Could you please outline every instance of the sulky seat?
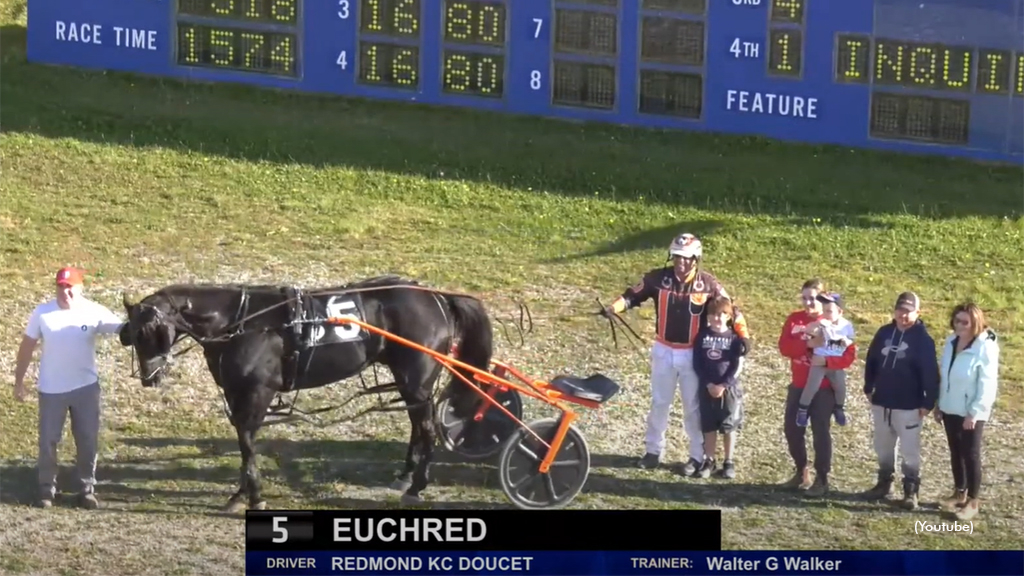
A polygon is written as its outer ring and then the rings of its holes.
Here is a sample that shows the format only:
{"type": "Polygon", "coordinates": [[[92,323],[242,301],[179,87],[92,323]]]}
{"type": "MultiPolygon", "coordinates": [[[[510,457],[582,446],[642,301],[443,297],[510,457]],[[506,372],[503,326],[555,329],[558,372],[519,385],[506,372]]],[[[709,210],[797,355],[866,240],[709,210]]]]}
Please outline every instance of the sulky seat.
{"type": "Polygon", "coordinates": [[[558,375],[550,383],[551,387],[569,396],[599,403],[604,403],[616,395],[621,388],[616,382],[601,374],[595,374],[586,378],[582,378],[570,375],[558,375]]]}

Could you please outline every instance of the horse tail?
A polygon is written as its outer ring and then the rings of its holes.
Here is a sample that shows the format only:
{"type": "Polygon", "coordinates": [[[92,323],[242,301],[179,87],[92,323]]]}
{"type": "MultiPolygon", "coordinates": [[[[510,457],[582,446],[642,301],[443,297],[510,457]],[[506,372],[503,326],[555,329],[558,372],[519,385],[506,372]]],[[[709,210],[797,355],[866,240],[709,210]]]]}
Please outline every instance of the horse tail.
{"type": "MultiPolygon", "coordinates": [[[[484,371],[489,371],[493,352],[493,330],[491,321],[483,305],[479,300],[469,297],[457,295],[447,295],[446,299],[455,316],[456,332],[459,340],[457,360],[484,371]]],[[[454,396],[453,400],[458,405],[463,405],[462,400],[475,400],[475,394],[465,394],[473,392],[461,379],[454,375],[448,388],[454,396]]],[[[474,375],[463,369],[455,368],[460,374],[472,381],[474,375]]]]}

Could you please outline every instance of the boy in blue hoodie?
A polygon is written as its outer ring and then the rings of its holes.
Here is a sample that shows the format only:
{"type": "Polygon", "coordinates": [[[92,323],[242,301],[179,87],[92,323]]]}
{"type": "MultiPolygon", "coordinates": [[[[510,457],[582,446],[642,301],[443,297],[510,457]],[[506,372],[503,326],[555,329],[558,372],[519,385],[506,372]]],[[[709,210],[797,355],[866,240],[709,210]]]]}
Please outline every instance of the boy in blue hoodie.
{"type": "Polygon", "coordinates": [[[729,323],[734,320],[734,308],[729,298],[717,297],[706,305],[707,325],[699,331],[693,355],[693,368],[698,378],[699,385],[698,396],[701,426],[704,437],[705,460],[698,472],[699,477],[706,478],[716,471],[715,455],[718,435],[723,436],[724,462],[717,475],[727,479],[735,479],[734,453],[738,430],[742,430],[743,418],[743,392],[738,379],[749,344],[730,327],[729,323]]]}
{"type": "Polygon", "coordinates": [[[939,373],[935,342],[919,318],[920,300],[914,292],[903,292],[897,299],[893,315],[894,320],[877,331],[869,347],[865,361],[865,393],[871,406],[874,429],[874,446],[879,463],[878,482],[864,494],[869,499],[883,499],[889,495],[894,480],[897,440],[902,458],[904,507],[912,510],[917,508],[917,496],[920,484],[920,434],[924,418],[935,406],[939,389],[939,373]]]}

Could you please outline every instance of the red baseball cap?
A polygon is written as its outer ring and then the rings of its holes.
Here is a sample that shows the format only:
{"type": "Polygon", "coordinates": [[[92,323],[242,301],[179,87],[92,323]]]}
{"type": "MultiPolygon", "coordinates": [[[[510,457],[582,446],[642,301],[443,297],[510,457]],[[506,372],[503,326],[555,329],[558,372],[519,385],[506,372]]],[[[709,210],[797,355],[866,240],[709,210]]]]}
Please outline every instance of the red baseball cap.
{"type": "Polygon", "coordinates": [[[64,267],[57,272],[56,277],[56,284],[61,285],[75,286],[84,284],[84,278],[82,270],[72,267],[64,267]]]}

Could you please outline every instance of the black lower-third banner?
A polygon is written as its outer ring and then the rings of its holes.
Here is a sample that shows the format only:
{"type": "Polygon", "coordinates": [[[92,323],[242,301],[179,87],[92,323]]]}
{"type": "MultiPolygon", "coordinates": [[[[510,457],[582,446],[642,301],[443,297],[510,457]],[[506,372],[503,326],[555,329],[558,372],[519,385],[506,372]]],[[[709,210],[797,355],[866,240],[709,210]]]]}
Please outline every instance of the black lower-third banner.
{"type": "Polygon", "coordinates": [[[721,551],[721,512],[716,510],[583,510],[531,511],[509,510],[367,510],[337,511],[318,510],[314,511],[246,511],[246,551],[414,551],[471,550],[485,551],[520,550],[566,550],[593,551],[610,550],[721,551]]]}

